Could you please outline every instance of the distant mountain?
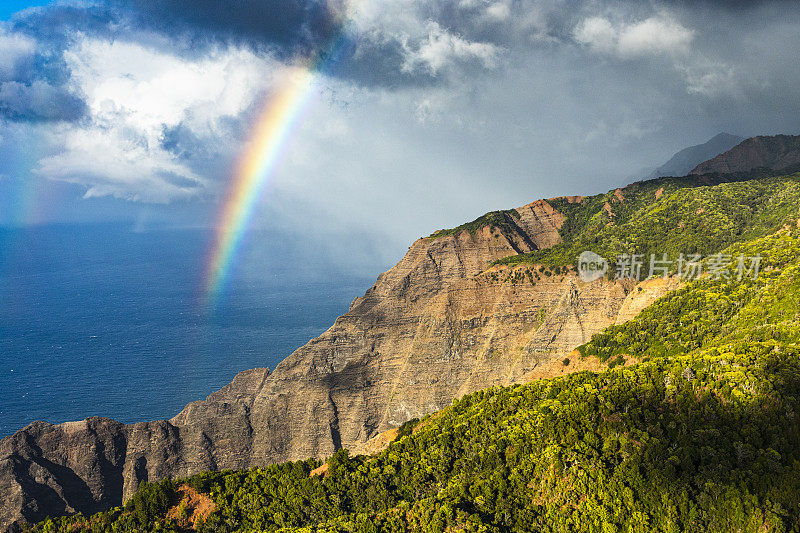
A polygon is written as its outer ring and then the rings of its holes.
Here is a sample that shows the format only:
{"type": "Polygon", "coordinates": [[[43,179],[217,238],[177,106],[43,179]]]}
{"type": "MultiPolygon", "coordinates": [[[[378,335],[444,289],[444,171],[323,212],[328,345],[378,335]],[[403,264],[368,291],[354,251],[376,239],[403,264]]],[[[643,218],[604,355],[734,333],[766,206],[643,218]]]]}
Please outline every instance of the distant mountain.
{"type": "Polygon", "coordinates": [[[698,165],[720,154],[729,150],[743,141],[745,139],[738,136],[725,133],[720,133],[705,143],[686,148],[678,152],[667,162],[652,172],[649,177],[654,178],[668,176],[682,176],[686,175],[698,165]]]}
{"type": "Polygon", "coordinates": [[[767,169],[775,171],[791,171],[800,169],[800,136],[784,135],[760,136],[747,139],[729,150],[698,165],[689,173],[694,174],[702,174],[717,173],[724,174],[751,171],[757,169],[767,169]]]}

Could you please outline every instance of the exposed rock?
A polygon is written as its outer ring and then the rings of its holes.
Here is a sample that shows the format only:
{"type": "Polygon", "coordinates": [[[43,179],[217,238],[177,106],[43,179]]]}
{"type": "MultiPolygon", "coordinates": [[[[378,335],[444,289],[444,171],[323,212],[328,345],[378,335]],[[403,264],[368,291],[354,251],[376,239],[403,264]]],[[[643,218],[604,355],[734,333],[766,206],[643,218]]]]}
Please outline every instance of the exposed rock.
{"type": "Polygon", "coordinates": [[[193,488],[185,484],[177,488],[178,503],[170,508],[167,513],[167,518],[177,521],[182,528],[189,528],[196,529],[201,521],[206,520],[211,513],[215,510],[215,504],[207,495],[199,493],[193,488]]]}
{"type": "Polygon", "coordinates": [[[667,176],[683,176],[687,174],[699,164],[712,158],[732,148],[744,140],[742,137],[737,136],[724,133],[720,133],[705,143],[683,149],[677,153],[666,163],[651,173],[649,177],[653,178],[667,176]]]}
{"type": "Polygon", "coordinates": [[[667,283],[645,285],[642,291],[634,290],[634,281],[584,283],[573,274],[544,276],[529,266],[490,266],[498,258],[557,244],[564,216],[543,199],[520,208],[512,233],[497,231],[488,226],[443,237],[418,239],[396,266],[379,276],[376,282],[331,328],[290,355],[270,373],[266,368],[242,372],[228,385],[202,401],[190,403],[171,420],[124,425],[101,417],[60,425],[37,422],[0,442],[0,530],[19,520],[36,521],[47,515],[78,511],[89,513],[119,505],[134,493],[140,482],[191,475],[205,470],[249,468],[287,460],[330,456],[338,447],[357,448],[376,435],[450,404],[454,398],[491,385],[505,385],[584,368],[584,362],[576,361],[565,368],[561,360],[593,334],[618,321],[632,317],[651,300],[673,287],[667,283]]]}
{"type": "Polygon", "coordinates": [[[764,169],[792,171],[800,167],[800,136],[777,135],[775,136],[760,136],[747,139],[729,150],[695,167],[689,174],[703,174],[718,173],[723,174],[745,172],[757,169],[764,169]]]}
{"type": "Polygon", "coordinates": [[[642,281],[636,287],[625,299],[620,309],[615,322],[617,324],[621,324],[635,318],[641,311],[672,290],[677,289],[681,284],[679,278],[673,276],[665,278],[658,277],[642,281]]]}
{"type": "Polygon", "coordinates": [[[375,455],[384,449],[399,436],[399,432],[397,428],[393,428],[379,433],[375,435],[365,442],[357,445],[350,451],[350,456],[363,455],[375,455]]]}
{"type": "MultiPolygon", "coordinates": [[[[560,242],[559,230],[565,221],[565,217],[557,211],[545,200],[539,200],[515,210],[520,214],[518,225],[525,233],[538,250],[548,248],[560,242]]],[[[578,203],[583,198],[579,197],[569,197],[570,203],[578,203]]]]}

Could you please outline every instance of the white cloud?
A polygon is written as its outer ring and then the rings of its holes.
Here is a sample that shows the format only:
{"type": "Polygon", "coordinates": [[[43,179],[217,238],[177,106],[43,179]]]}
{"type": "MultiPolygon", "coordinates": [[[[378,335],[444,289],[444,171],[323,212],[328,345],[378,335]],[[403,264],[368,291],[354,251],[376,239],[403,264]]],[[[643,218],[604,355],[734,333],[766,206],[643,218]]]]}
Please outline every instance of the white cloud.
{"type": "Polygon", "coordinates": [[[687,53],[695,33],[667,15],[658,15],[639,22],[614,24],[606,18],[594,17],[584,19],[574,30],[573,35],[577,41],[600,53],[617,56],[623,59],[632,59],[646,56],[666,54],[670,55],[687,53]]]}
{"type": "Polygon", "coordinates": [[[593,17],[586,19],[574,29],[574,36],[578,42],[588,45],[594,50],[599,52],[611,54],[615,52],[619,36],[619,32],[607,19],[600,17],[593,17]]]}
{"type": "Polygon", "coordinates": [[[639,23],[630,25],[622,29],[619,36],[618,47],[619,53],[625,56],[637,56],[662,53],[680,53],[688,51],[689,45],[693,38],[694,33],[671,19],[660,17],[653,17],[639,23]]]}
{"type": "Polygon", "coordinates": [[[85,185],[87,196],[111,196],[147,202],[168,202],[174,199],[207,194],[210,181],[190,168],[185,154],[176,155],[163,146],[164,130],[176,127],[188,128],[194,136],[222,143],[227,134],[225,121],[240,115],[253,105],[280,68],[277,63],[241,49],[231,49],[215,52],[193,61],[124,41],[111,42],[84,38],[64,54],[74,90],[85,97],[89,120],[78,124],[65,126],[52,136],[59,149],[57,153],[41,160],[35,170],[40,176],[85,185]]]}
{"type": "Polygon", "coordinates": [[[126,131],[121,128],[103,128],[95,127],[85,129],[73,128],[57,135],[65,142],[60,153],[41,159],[35,170],[38,175],[61,181],[78,184],[87,187],[85,197],[112,196],[135,201],[166,203],[177,198],[183,198],[197,195],[206,184],[205,180],[191,171],[167,151],[151,147],[134,131],[126,131]]]}
{"type": "Polygon", "coordinates": [[[504,21],[508,19],[510,15],[510,8],[508,4],[501,2],[497,2],[488,6],[485,11],[486,15],[491,19],[500,21],[504,21]]]}
{"type": "Polygon", "coordinates": [[[492,44],[469,41],[449,32],[434,21],[429,21],[426,26],[427,35],[415,51],[407,47],[404,69],[412,71],[420,66],[429,70],[432,74],[436,74],[449,65],[456,62],[473,61],[478,61],[486,68],[495,68],[502,49],[492,44]]]}
{"type": "Polygon", "coordinates": [[[215,122],[223,117],[236,115],[249,105],[270,80],[276,66],[246,51],[235,49],[215,52],[195,62],[149,49],[137,44],[117,41],[111,42],[86,39],[65,55],[74,83],[79,91],[86,95],[86,102],[95,121],[117,124],[121,121],[147,135],[149,140],[156,140],[164,126],[174,126],[190,118],[198,126],[213,128],[215,122]]]}
{"type": "Polygon", "coordinates": [[[31,59],[36,49],[36,42],[29,37],[14,33],[10,34],[0,31],[0,80],[7,79],[13,75],[20,63],[26,60],[31,59]]]}
{"type": "Polygon", "coordinates": [[[615,24],[603,17],[592,17],[584,19],[573,31],[573,37],[594,52],[626,61],[635,59],[664,57],[670,62],[677,79],[683,80],[687,93],[705,96],[717,96],[724,93],[731,94],[736,92],[736,82],[733,68],[721,61],[709,61],[700,50],[689,53],[695,33],[664,13],[633,23],[621,23],[615,24]]]}

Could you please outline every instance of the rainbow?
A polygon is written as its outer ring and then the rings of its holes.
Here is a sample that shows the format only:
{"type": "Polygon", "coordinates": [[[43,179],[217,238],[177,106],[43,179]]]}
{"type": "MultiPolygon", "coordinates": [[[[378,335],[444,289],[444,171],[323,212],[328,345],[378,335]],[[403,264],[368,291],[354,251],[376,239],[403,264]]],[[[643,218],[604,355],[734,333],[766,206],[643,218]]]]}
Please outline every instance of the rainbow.
{"type": "Polygon", "coordinates": [[[207,269],[206,303],[213,306],[223,288],[243,239],[261,193],[273,175],[282,154],[282,150],[312,91],[314,75],[312,71],[296,67],[269,101],[256,123],[252,143],[241,162],[221,212],[207,269]]]}
{"type": "Polygon", "coordinates": [[[206,269],[205,301],[207,309],[213,309],[223,291],[259,200],[275,172],[290,136],[314,90],[315,79],[328,67],[339,58],[345,43],[345,26],[329,50],[306,65],[291,68],[276,90],[267,100],[263,110],[254,127],[252,138],[239,164],[220,214],[206,269]]]}

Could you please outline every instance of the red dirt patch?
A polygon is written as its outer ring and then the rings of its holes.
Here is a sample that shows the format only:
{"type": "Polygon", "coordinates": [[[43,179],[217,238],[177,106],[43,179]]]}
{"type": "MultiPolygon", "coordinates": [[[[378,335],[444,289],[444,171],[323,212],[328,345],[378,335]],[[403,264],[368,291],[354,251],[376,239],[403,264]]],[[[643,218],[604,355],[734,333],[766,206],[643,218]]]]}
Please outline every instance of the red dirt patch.
{"type": "Polygon", "coordinates": [[[328,464],[327,462],[315,469],[310,472],[310,476],[321,476],[326,477],[328,474],[328,464]]]}
{"type": "Polygon", "coordinates": [[[548,199],[551,200],[555,200],[564,199],[570,204],[578,203],[582,203],[585,197],[581,196],[561,196],[559,197],[555,197],[548,199]]]}
{"type": "Polygon", "coordinates": [[[177,520],[181,526],[196,529],[200,520],[205,520],[215,509],[215,504],[207,495],[199,493],[193,488],[185,484],[177,487],[177,492],[180,498],[178,504],[169,509],[167,514],[167,518],[177,520]]]}

